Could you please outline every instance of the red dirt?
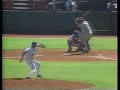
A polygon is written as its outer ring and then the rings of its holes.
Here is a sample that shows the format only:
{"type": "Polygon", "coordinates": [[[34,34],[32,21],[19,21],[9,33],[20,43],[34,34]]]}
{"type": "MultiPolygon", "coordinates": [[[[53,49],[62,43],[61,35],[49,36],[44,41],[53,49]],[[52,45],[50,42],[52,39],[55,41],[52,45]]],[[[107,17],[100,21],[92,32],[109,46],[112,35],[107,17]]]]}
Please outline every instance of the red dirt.
{"type": "Polygon", "coordinates": [[[61,89],[59,90],[64,89],[75,89],[88,88],[96,86],[88,83],[81,82],[71,81],[56,80],[44,79],[34,79],[30,80],[20,79],[17,80],[13,79],[6,79],[8,80],[4,80],[3,83],[3,87],[12,88],[21,88],[19,87],[24,88],[38,88],[36,89],[44,88],[61,89]]]}
{"type": "MultiPolygon", "coordinates": [[[[85,62],[85,61],[89,62],[93,61],[97,62],[104,61],[117,61],[114,59],[117,59],[117,52],[113,51],[97,50],[91,50],[91,52],[87,54],[83,55],[76,55],[66,56],[62,55],[67,51],[63,50],[54,50],[44,49],[38,48],[36,52],[35,59],[35,60],[46,61],[53,61],[68,62],[74,62],[81,61],[85,62]],[[96,57],[100,55],[98,54],[102,54],[102,56],[104,56],[108,58],[108,59],[97,58],[97,59],[91,56],[96,56],[96,57]]],[[[4,50],[3,53],[3,58],[19,59],[18,60],[20,59],[20,56],[23,50],[4,50]]]]}
{"type": "MultiPolygon", "coordinates": [[[[38,48],[36,54],[35,58],[36,60],[45,61],[51,61],[68,62],[94,62],[111,61],[116,61],[117,59],[117,51],[113,51],[107,50],[109,51],[103,50],[91,50],[91,52],[85,55],[77,55],[65,56],[61,55],[65,53],[67,49],[65,50],[57,50],[59,49],[54,50],[44,49],[38,48]],[[99,58],[100,57],[102,58],[99,58]]],[[[78,82],[68,81],[56,80],[40,79],[27,80],[25,79],[4,79],[3,82],[3,87],[6,88],[16,88],[21,87],[26,88],[30,87],[28,88],[55,88],[70,89],[74,89],[87,88],[94,87],[94,85],[86,83],[78,82]]],[[[3,56],[1,57],[6,58],[15,59],[19,60],[20,58],[21,52],[24,50],[3,50],[3,56]]],[[[4,38],[4,36],[11,37],[24,37],[22,38],[26,37],[39,38],[43,38],[47,37],[51,38],[53,37],[57,38],[55,37],[62,38],[67,38],[67,37],[65,34],[64,36],[60,35],[56,36],[58,35],[3,35],[4,38]]],[[[117,37],[113,37],[114,38],[116,38],[117,37]]],[[[111,38],[112,38],[112,36],[110,37],[111,38]]]]}

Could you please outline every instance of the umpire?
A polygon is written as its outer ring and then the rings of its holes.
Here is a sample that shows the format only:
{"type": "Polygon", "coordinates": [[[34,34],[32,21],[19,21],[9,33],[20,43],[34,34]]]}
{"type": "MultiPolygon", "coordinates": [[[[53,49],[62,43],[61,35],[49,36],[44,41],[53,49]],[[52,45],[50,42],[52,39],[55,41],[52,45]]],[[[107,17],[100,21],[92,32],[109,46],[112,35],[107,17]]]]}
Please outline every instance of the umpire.
{"type": "Polygon", "coordinates": [[[78,38],[80,40],[81,46],[86,47],[82,49],[86,49],[82,51],[85,51],[85,53],[88,53],[90,49],[89,43],[88,42],[92,36],[92,31],[90,27],[88,22],[82,17],[78,18],[75,19],[75,23],[80,29],[80,34],[78,38]]]}

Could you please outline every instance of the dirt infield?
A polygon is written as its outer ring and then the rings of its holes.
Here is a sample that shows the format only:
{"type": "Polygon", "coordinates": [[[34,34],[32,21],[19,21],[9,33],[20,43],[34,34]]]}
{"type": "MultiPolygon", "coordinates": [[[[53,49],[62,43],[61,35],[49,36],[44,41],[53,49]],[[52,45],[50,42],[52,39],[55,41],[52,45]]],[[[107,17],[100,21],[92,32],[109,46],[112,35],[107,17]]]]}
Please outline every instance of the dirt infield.
{"type": "MultiPolygon", "coordinates": [[[[66,56],[62,55],[67,51],[65,50],[56,50],[44,49],[38,48],[35,57],[36,60],[45,61],[51,61],[68,62],[94,62],[111,61],[116,61],[117,59],[117,51],[108,50],[110,51],[102,50],[91,50],[89,54],[83,55],[79,55],[75,54],[75,55],[66,56]]],[[[82,83],[83,82],[64,81],[60,80],[56,80],[40,79],[34,79],[30,80],[22,79],[17,79],[13,78],[15,79],[4,79],[3,82],[3,87],[6,88],[21,88],[19,87],[26,88],[39,88],[34,90],[40,90],[41,87],[42,88],[52,88],[51,90],[53,90],[53,88],[57,88],[60,90],[63,89],[77,89],[86,88],[95,87],[95,85],[90,84],[86,82],[82,83]],[[59,89],[60,88],[62,89],[59,89]]],[[[24,50],[3,50],[3,54],[2,58],[16,59],[19,60],[20,58],[21,52],[24,50]]],[[[60,37],[65,38],[68,36],[62,36],[52,35],[54,36],[48,35],[17,35],[3,35],[4,38],[4,36],[11,37],[26,37],[44,38],[50,37],[51,38],[56,37],[60,37]]],[[[111,36],[110,38],[112,38],[111,36]]],[[[115,38],[114,36],[113,38],[115,38]]],[[[25,89],[27,90],[29,89],[25,89]]],[[[41,89],[42,90],[44,89],[41,89]]]]}
{"type": "Polygon", "coordinates": [[[66,90],[70,89],[72,90],[75,89],[79,89],[83,88],[81,89],[88,88],[96,86],[88,83],[81,82],[77,82],[71,81],[72,82],[68,81],[58,80],[42,79],[34,79],[30,80],[22,79],[9,79],[5,80],[4,78],[3,87],[8,88],[20,88],[20,87],[24,90],[23,88],[27,88],[25,89],[28,90],[30,88],[36,88],[37,90],[41,90],[50,89],[51,87],[51,90],[56,89],[54,90],[68,89],[66,90]]]}

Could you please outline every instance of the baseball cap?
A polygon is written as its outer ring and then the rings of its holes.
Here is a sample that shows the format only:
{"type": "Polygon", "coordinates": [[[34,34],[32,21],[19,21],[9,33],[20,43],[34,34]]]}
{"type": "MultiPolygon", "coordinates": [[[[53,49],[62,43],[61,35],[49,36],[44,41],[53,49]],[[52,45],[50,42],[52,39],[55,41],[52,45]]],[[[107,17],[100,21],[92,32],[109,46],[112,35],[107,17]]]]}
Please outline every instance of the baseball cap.
{"type": "Polygon", "coordinates": [[[35,46],[39,43],[36,42],[32,42],[32,46],[35,46]]]}

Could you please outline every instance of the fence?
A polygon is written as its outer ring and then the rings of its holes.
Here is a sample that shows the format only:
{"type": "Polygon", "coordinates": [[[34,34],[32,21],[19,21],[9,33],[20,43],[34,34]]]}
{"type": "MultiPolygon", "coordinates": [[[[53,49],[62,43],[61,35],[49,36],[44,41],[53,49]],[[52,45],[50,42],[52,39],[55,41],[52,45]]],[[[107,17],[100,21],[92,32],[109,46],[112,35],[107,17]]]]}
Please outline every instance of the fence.
{"type": "MultiPolygon", "coordinates": [[[[74,18],[82,16],[87,11],[73,12],[52,12],[48,11],[44,12],[36,11],[16,11],[7,10],[3,11],[3,33],[6,34],[39,34],[37,35],[46,34],[71,34],[75,28],[74,19],[74,18]]],[[[117,12],[109,12],[99,11],[93,12],[89,11],[91,12],[87,15],[86,15],[85,19],[89,22],[91,27],[92,27],[93,33],[95,35],[116,35],[117,33],[117,12]]]]}

